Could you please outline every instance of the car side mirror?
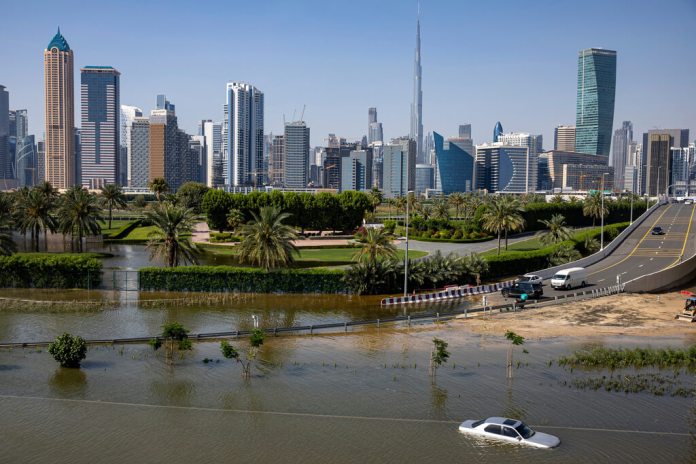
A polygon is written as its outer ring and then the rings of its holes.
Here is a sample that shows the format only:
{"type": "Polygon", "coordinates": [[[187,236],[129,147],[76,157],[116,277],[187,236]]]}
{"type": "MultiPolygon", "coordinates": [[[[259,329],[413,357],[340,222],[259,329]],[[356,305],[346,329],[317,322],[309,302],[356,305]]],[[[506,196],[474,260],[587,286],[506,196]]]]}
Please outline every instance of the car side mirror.
{"type": "Polygon", "coordinates": [[[517,438],[518,441],[521,441],[522,439],[519,435],[517,438]]]}

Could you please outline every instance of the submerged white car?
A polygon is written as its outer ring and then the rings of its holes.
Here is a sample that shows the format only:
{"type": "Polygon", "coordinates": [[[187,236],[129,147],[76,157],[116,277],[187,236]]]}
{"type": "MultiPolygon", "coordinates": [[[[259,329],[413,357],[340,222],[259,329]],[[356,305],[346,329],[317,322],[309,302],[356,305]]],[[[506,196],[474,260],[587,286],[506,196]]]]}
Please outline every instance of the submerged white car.
{"type": "Polygon", "coordinates": [[[463,422],[459,427],[459,431],[463,433],[516,444],[521,444],[541,448],[554,448],[560,444],[560,439],[551,435],[535,431],[521,421],[514,419],[499,417],[490,417],[490,418],[479,420],[468,420],[463,422]]]}

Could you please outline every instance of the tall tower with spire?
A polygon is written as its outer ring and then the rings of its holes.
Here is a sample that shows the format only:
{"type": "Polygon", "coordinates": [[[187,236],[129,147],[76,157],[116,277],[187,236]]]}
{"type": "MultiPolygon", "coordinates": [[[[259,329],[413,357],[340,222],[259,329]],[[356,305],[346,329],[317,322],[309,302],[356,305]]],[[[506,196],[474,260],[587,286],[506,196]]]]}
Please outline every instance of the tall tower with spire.
{"type": "Polygon", "coordinates": [[[51,182],[55,188],[64,189],[74,186],[76,178],[76,154],[75,150],[73,53],[59,29],[44,51],[45,109],[45,180],[51,182]]]}
{"type": "Polygon", "coordinates": [[[414,77],[413,100],[411,110],[411,124],[410,137],[416,141],[416,158],[418,163],[423,163],[425,158],[423,151],[423,134],[422,111],[422,91],[421,82],[422,78],[421,57],[420,18],[420,3],[418,9],[417,30],[415,54],[414,67],[414,77]]]}

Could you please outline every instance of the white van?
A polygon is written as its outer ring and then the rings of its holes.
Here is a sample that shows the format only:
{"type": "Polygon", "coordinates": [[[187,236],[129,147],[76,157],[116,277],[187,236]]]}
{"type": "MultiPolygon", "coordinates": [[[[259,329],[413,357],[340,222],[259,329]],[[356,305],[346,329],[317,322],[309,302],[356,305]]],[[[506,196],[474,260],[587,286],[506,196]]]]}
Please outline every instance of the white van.
{"type": "Polygon", "coordinates": [[[570,289],[574,287],[584,287],[587,283],[587,274],[585,268],[579,267],[571,268],[558,271],[551,279],[551,286],[554,288],[570,289]]]}

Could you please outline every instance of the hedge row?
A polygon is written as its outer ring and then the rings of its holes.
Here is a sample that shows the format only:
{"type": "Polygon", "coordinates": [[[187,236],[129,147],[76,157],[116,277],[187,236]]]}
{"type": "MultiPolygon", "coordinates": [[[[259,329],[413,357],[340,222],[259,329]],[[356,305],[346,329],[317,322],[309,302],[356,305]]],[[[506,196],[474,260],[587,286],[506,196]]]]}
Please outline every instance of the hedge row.
{"type": "MultiPolygon", "coordinates": [[[[601,232],[601,228],[596,228],[576,234],[572,239],[557,244],[531,251],[512,251],[504,252],[500,255],[487,256],[485,258],[489,265],[489,270],[485,277],[491,279],[535,271],[549,267],[549,258],[559,247],[569,245],[575,248],[584,256],[588,254],[584,246],[586,238],[599,239],[601,232]]],[[[604,231],[605,244],[609,242],[618,236],[620,232],[629,226],[628,222],[606,225],[604,231]]]]}
{"type": "Polygon", "coordinates": [[[253,268],[244,268],[228,266],[185,266],[187,267],[166,268],[148,267],[139,269],[140,289],[145,290],[231,292],[280,293],[346,293],[346,287],[342,280],[344,272],[339,270],[317,269],[301,269],[269,271],[253,268]]]}
{"type": "Polygon", "coordinates": [[[24,255],[0,256],[0,287],[23,288],[93,288],[100,285],[102,264],[99,259],[87,256],[61,255],[49,256],[43,254],[38,256],[24,255]]]}
{"type": "MultiPolygon", "coordinates": [[[[593,219],[583,215],[583,205],[580,201],[575,203],[565,202],[563,203],[532,203],[525,206],[525,210],[522,214],[525,221],[525,230],[528,231],[544,229],[544,225],[539,221],[544,220],[550,220],[553,215],[558,214],[563,215],[567,226],[572,227],[587,227],[593,225],[593,219]]],[[[605,223],[616,223],[629,221],[631,208],[630,202],[626,201],[608,201],[604,204],[609,212],[605,218],[605,223]]],[[[645,204],[634,203],[633,208],[634,212],[632,217],[636,218],[645,211],[645,204]]],[[[595,225],[598,225],[599,220],[595,220],[595,225]]]]}

